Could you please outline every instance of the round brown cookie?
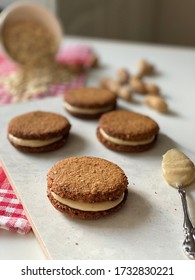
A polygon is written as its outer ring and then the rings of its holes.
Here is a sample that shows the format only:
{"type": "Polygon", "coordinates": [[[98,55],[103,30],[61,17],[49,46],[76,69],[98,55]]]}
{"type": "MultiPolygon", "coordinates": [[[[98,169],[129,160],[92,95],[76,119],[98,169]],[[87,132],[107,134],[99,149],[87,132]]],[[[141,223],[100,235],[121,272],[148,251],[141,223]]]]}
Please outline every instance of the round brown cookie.
{"type": "Polygon", "coordinates": [[[8,139],[13,146],[19,150],[25,152],[46,152],[56,150],[64,145],[68,137],[71,126],[68,120],[63,116],[55,113],[39,111],[35,111],[33,112],[27,113],[17,116],[11,120],[8,125],[8,139]]]}
{"type": "Polygon", "coordinates": [[[98,118],[101,114],[112,110],[115,109],[116,105],[116,99],[117,99],[116,95],[112,92],[105,89],[99,88],[79,88],[71,90],[65,94],[64,101],[64,106],[67,111],[71,114],[76,117],[90,119],[98,118]]]}
{"type": "Polygon", "coordinates": [[[159,126],[154,120],[147,116],[138,113],[132,112],[125,110],[117,110],[112,112],[106,113],[101,116],[97,130],[97,137],[102,144],[108,148],[116,151],[125,152],[140,152],[145,151],[151,148],[154,144],[157,138],[159,130],[159,126]]]}
{"type": "Polygon", "coordinates": [[[64,213],[72,217],[83,219],[96,219],[119,210],[124,203],[127,197],[127,192],[128,180],[123,170],[115,164],[107,160],[94,157],[82,156],[84,157],[73,157],[67,158],[56,163],[49,171],[47,176],[48,196],[49,199],[55,208],[64,213]]]}

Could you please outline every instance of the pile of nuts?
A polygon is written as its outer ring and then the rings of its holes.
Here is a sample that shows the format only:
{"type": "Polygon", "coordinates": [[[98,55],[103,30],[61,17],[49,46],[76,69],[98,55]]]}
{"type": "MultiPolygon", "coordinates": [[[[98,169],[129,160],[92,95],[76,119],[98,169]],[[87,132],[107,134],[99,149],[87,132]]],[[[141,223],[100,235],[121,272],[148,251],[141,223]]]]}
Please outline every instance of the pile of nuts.
{"type": "Polygon", "coordinates": [[[7,76],[0,80],[5,89],[12,95],[15,102],[25,100],[37,95],[48,91],[50,83],[51,84],[63,83],[72,79],[73,73],[64,65],[60,64],[55,61],[55,56],[58,49],[58,46],[52,35],[46,27],[41,23],[30,20],[20,20],[6,25],[3,31],[3,38],[5,47],[7,52],[12,59],[18,63],[20,67],[18,71],[7,76]]]}
{"type": "Polygon", "coordinates": [[[138,62],[137,69],[137,73],[132,76],[129,71],[125,68],[119,68],[116,74],[116,79],[105,78],[100,81],[100,86],[104,88],[108,89],[113,92],[119,97],[129,102],[133,101],[133,95],[136,93],[143,95],[145,104],[151,108],[161,113],[166,113],[168,110],[168,106],[166,102],[160,92],[160,88],[156,84],[150,83],[146,83],[143,78],[146,76],[155,74],[155,69],[154,65],[143,59],[138,62]]]}

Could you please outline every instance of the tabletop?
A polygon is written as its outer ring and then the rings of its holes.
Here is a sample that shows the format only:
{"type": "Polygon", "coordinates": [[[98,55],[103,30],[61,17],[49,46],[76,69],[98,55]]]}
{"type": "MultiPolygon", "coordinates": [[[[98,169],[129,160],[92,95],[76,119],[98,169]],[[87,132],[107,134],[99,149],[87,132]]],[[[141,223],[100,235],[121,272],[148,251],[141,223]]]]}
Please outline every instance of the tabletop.
{"type": "MultiPolygon", "coordinates": [[[[195,48],[188,48],[168,46],[145,44],[130,42],[72,37],[66,37],[66,42],[78,43],[83,43],[93,47],[100,59],[100,67],[89,72],[87,82],[87,86],[98,86],[101,78],[108,77],[115,77],[117,69],[123,67],[127,68],[131,72],[136,72],[136,64],[141,57],[153,63],[157,69],[157,74],[153,77],[147,77],[146,81],[156,83],[161,89],[163,97],[164,96],[169,107],[169,114],[161,114],[149,108],[143,104],[134,104],[131,108],[138,112],[146,114],[158,121],[162,133],[167,135],[182,146],[195,153],[194,141],[195,135],[195,127],[194,122],[195,116],[194,103],[195,81],[194,83],[195,63],[195,48]]],[[[21,235],[8,232],[2,229],[0,232],[0,259],[46,259],[39,243],[32,232],[26,235],[21,235]]]]}

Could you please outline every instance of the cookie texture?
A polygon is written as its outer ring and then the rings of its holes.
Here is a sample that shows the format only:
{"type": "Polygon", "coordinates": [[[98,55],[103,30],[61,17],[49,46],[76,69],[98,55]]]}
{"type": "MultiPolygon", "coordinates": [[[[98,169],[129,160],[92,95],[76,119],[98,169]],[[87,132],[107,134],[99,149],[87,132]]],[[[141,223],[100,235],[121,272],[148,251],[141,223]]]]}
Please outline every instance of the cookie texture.
{"type": "Polygon", "coordinates": [[[96,133],[97,137],[101,143],[110,149],[118,151],[127,152],[139,152],[147,150],[151,148],[154,144],[156,140],[159,131],[159,127],[157,123],[152,119],[148,116],[133,112],[125,110],[118,110],[110,112],[104,114],[100,117],[98,127],[96,133]],[[126,145],[120,144],[113,142],[109,139],[105,138],[100,131],[101,129],[109,136],[118,140],[127,141],[137,142],[137,144],[131,145],[132,144],[126,145]],[[140,141],[146,141],[152,138],[153,136],[153,140],[149,143],[143,144],[139,144],[140,141]]]}
{"type": "Polygon", "coordinates": [[[8,139],[13,146],[19,150],[23,152],[30,152],[34,153],[38,152],[47,152],[52,151],[58,149],[63,146],[66,142],[68,137],[71,126],[67,118],[61,115],[55,113],[39,111],[31,112],[17,116],[11,120],[8,125],[8,139]],[[51,140],[56,138],[56,142],[50,143],[46,144],[48,145],[32,146],[32,142],[28,147],[28,144],[23,145],[23,142],[27,140],[35,141],[37,140],[42,142],[51,140]],[[10,137],[10,135],[20,139],[21,142],[15,141],[13,137],[10,137]]]}
{"type": "Polygon", "coordinates": [[[100,116],[103,112],[101,110],[105,108],[105,111],[109,111],[115,109],[116,107],[116,102],[117,98],[115,94],[112,92],[108,90],[100,88],[89,88],[85,87],[87,88],[79,88],[71,90],[65,94],[64,99],[65,103],[67,103],[72,106],[76,109],[86,109],[95,110],[94,113],[82,112],[76,110],[74,111],[71,110],[65,106],[66,110],[73,115],[77,117],[84,118],[92,118],[100,116]]]}
{"type": "Polygon", "coordinates": [[[128,180],[123,170],[117,165],[107,160],[99,158],[83,156],[84,157],[73,157],[67,158],[56,163],[49,171],[47,177],[48,197],[52,204],[59,210],[71,216],[77,217],[77,216],[83,219],[95,219],[98,217],[106,215],[120,208],[126,200],[127,192],[128,180]],[[53,192],[61,198],[66,198],[75,201],[90,203],[113,201],[117,200],[125,193],[126,193],[122,201],[116,207],[103,211],[86,211],[75,209],[65,205],[58,201],[52,196],[51,192],[53,192]]]}
{"type": "Polygon", "coordinates": [[[46,140],[56,137],[64,135],[68,133],[70,129],[70,123],[65,117],[55,113],[39,111],[34,111],[36,112],[32,112],[20,115],[14,118],[9,122],[8,127],[8,133],[9,133],[16,137],[24,139],[33,139],[35,140],[39,139],[46,140]]]}

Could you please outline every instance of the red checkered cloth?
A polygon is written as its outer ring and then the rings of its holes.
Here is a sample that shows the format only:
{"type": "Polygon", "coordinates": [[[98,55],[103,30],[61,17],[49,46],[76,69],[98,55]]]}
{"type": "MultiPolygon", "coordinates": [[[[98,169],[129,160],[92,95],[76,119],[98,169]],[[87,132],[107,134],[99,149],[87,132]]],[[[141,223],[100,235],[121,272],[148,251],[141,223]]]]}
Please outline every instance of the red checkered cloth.
{"type": "Polygon", "coordinates": [[[27,233],[31,230],[31,226],[27,219],[22,205],[18,199],[17,198],[8,180],[1,166],[0,169],[0,228],[23,234],[27,233]]]}

